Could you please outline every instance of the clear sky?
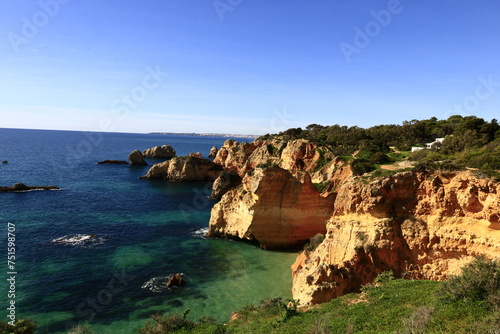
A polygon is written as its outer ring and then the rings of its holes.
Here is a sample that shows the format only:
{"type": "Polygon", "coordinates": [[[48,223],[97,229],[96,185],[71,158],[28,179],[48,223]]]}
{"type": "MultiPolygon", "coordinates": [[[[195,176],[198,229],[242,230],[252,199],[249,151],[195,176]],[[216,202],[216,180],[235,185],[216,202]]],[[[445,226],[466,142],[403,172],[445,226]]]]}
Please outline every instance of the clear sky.
{"type": "Polygon", "coordinates": [[[87,0],[0,0],[0,127],[135,132],[212,132],[262,134],[315,123],[367,126],[379,124],[401,124],[402,120],[420,119],[432,117],[445,118],[453,114],[476,115],[489,120],[500,117],[500,3],[496,0],[473,1],[441,0],[340,1],[336,0],[87,0]]]}

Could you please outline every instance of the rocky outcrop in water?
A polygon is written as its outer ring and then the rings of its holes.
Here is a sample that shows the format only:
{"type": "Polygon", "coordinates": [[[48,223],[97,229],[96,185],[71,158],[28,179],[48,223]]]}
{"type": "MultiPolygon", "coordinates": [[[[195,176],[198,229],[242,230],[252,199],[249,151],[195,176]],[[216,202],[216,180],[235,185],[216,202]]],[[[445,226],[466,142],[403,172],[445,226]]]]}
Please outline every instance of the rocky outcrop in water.
{"type": "Polygon", "coordinates": [[[460,267],[481,253],[492,259],[500,255],[500,184],[489,179],[478,179],[470,172],[400,172],[390,177],[366,183],[361,178],[350,178],[339,187],[336,198],[334,213],[327,226],[328,232],[325,239],[314,252],[303,252],[292,267],[293,275],[293,296],[303,304],[314,304],[328,301],[335,297],[359,290],[361,286],[370,282],[381,272],[392,270],[396,276],[423,279],[442,280],[458,272],[460,267]]]}
{"type": "Polygon", "coordinates": [[[164,159],[170,159],[176,156],[176,152],[174,148],[172,146],[168,145],[161,145],[163,146],[158,146],[144,150],[143,154],[145,158],[164,159]]]}
{"type": "Polygon", "coordinates": [[[135,150],[129,154],[128,159],[129,160],[131,165],[143,166],[147,166],[148,164],[144,159],[144,157],[142,153],[138,150],[135,150]]]}
{"type": "Polygon", "coordinates": [[[37,190],[60,190],[60,188],[53,186],[28,186],[22,183],[17,183],[11,187],[7,186],[0,186],[0,192],[23,192],[37,190]]]}
{"type": "Polygon", "coordinates": [[[215,146],[213,146],[210,151],[208,157],[211,158],[215,158],[217,154],[218,150],[219,149],[215,146]]]}
{"type": "Polygon", "coordinates": [[[189,182],[214,181],[222,171],[222,167],[219,165],[207,159],[198,158],[187,156],[182,157],[175,157],[171,160],[156,164],[152,166],[146,175],[141,177],[141,179],[152,179],[167,180],[181,182],[189,182]]]}
{"type": "Polygon", "coordinates": [[[308,173],[304,173],[298,177],[279,167],[258,168],[244,177],[241,186],[226,193],[219,202],[213,207],[210,220],[208,236],[215,237],[223,237],[244,239],[257,241],[264,248],[271,249],[292,247],[301,244],[315,234],[326,232],[326,221],[331,215],[333,211],[333,196],[323,197],[315,188],[308,173]]]}
{"type": "Polygon", "coordinates": [[[182,287],[186,285],[186,281],[184,279],[182,274],[177,273],[177,274],[171,276],[168,280],[166,285],[168,286],[166,287],[182,287]]]}
{"type": "Polygon", "coordinates": [[[128,164],[128,162],[127,161],[117,160],[104,160],[97,163],[98,164],[111,165],[115,165],[128,164]]]}
{"type": "Polygon", "coordinates": [[[9,161],[6,160],[2,161],[2,164],[7,164],[8,162],[9,161]]]}

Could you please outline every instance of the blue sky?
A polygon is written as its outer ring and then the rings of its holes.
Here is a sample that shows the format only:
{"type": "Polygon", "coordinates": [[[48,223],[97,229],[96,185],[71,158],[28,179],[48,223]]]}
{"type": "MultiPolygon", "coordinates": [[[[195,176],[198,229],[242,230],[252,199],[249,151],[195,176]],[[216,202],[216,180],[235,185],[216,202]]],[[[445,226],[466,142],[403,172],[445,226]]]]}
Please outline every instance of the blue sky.
{"type": "Polygon", "coordinates": [[[486,119],[499,118],[500,104],[500,2],[492,0],[478,2],[449,0],[332,1],[196,0],[107,0],[60,0],[22,1],[0,0],[0,127],[137,132],[163,131],[172,132],[212,132],[262,134],[315,123],[369,126],[383,123],[400,124],[403,120],[420,119],[432,117],[446,118],[452,114],[475,115],[486,119]]]}

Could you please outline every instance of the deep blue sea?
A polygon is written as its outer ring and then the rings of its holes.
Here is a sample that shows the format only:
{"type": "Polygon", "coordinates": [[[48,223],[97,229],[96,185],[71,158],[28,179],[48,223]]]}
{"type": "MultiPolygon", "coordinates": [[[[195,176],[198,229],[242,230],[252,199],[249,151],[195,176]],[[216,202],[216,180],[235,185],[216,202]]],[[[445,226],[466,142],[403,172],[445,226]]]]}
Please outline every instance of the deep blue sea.
{"type": "MultiPolygon", "coordinates": [[[[177,183],[138,179],[150,168],[125,165],[96,165],[99,160],[110,159],[127,160],[128,154],[135,149],[143,150],[154,146],[168,144],[175,148],[179,156],[198,151],[206,156],[213,145],[220,147],[227,138],[115,133],[90,133],[63,131],[0,129],[0,161],[7,160],[8,164],[0,164],[0,186],[21,182],[28,185],[52,185],[60,187],[61,191],[34,191],[22,193],[0,193],[0,297],[1,321],[8,321],[9,286],[7,280],[7,223],[15,224],[16,250],[15,268],[16,272],[15,297],[16,317],[36,319],[39,333],[64,333],[75,323],[86,323],[97,333],[134,333],[145,324],[150,315],[180,313],[189,308],[188,320],[197,320],[203,316],[210,316],[221,322],[228,321],[232,312],[263,299],[279,296],[291,298],[291,276],[289,268],[297,255],[290,253],[264,251],[249,243],[203,238],[201,232],[207,227],[213,202],[207,198],[211,186],[203,183],[177,183]],[[174,273],[184,273],[188,285],[180,289],[150,289],[152,282],[162,282],[174,273]],[[97,236],[76,244],[56,243],[53,239],[93,235],[97,236]]],[[[148,163],[162,162],[148,159],[148,163]]]]}

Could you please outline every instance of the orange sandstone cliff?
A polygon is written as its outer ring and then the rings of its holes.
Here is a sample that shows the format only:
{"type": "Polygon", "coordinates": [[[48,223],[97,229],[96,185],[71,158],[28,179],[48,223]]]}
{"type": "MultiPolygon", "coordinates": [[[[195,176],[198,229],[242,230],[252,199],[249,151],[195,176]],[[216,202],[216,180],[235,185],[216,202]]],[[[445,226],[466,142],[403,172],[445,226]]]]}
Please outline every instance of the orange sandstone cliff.
{"type": "Polygon", "coordinates": [[[480,254],[493,258],[500,257],[500,184],[489,179],[478,179],[471,171],[455,172],[429,172],[424,170],[399,173],[383,178],[354,177],[349,165],[328,153],[327,149],[304,140],[287,141],[274,139],[265,141],[257,140],[252,143],[239,143],[228,139],[213,161],[221,165],[225,171],[233,171],[243,178],[242,184],[224,194],[212,210],[209,231],[210,236],[256,240],[265,248],[281,248],[299,244],[319,233],[326,233],[325,239],[315,250],[302,252],[292,267],[293,283],[293,297],[303,305],[325,302],[346,293],[357,291],[364,285],[371,282],[381,272],[392,270],[397,277],[442,280],[459,271],[461,267],[480,254]],[[312,183],[320,183],[326,186],[320,195],[312,183]]]}
{"type": "Polygon", "coordinates": [[[241,186],[226,193],[218,203],[212,209],[208,235],[214,237],[224,237],[245,239],[258,241],[262,248],[282,248],[291,247],[304,242],[317,233],[326,233],[325,221],[331,216],[333,205],[333,196],[321,196],[312,183],[309,174],[303,173],[301,177],[295,177],[290,172],[278,167],[265,168],[258,168],[244,177],[241,186]]]}
{"type": "Polygon", "coordinates": [[[481,253],[490,258],[500,257],[500,184],[484,179],[478,179],[470,172],[429,173],[424,171],[399,173],[387,178],[366,183],[358,178],[351,178],[339,187],[334,206],[334,214],[328,221],[326,238],[314,251],[301,253],[292,268],[293,280],[293,297],[303,305],[325,302],[349,292],[359,291],[362,285],[369,283],[381,272],[392,270],[396,276],[421,279],[442,280],[459,271],[460,267],[481,253]]]}

